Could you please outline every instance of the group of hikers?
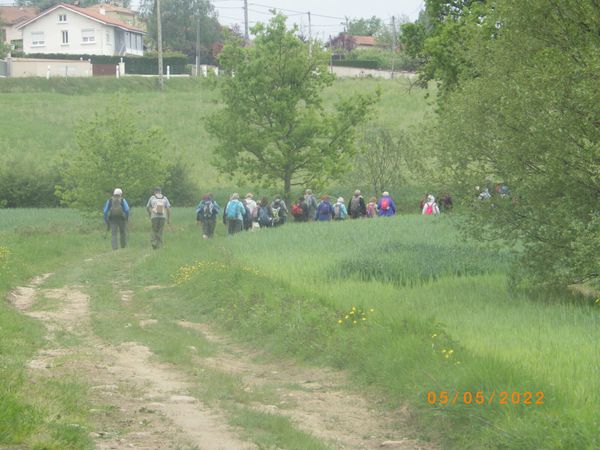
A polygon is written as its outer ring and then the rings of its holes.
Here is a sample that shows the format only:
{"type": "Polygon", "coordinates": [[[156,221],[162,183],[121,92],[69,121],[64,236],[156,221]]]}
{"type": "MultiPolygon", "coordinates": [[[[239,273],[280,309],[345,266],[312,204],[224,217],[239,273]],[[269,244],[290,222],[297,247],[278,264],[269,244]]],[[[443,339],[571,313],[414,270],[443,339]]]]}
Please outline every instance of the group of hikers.
{"type": "MultiPolygon", "coordinates": [[[[205,194],[196,208],[196,221],[202,227],[203,239],[211,239],[214,235],[217,221],[220,216],[230,235],[246,230],[282,226],[292,217],[295,222],[325,221],[395,216],[397,210],[396,203],[387,191],[383,192],[380,198],[372,197],[366,202],[360,190],[356,190],[347,205],[341,196],[334,203],[328,195],[324,195],[318,200],[309,188],[289,208],[279,194],[275,195],[271,203],[267,197],[262,197],[258,203],[250,192],[242,200],[237,192],[232,194],[224,209],[217,203],[212,194],[205,194]]],[[[117,187],[104,206],[104,220],[111,233],[113,250],[127,246],[127,225],[130,209],[121,189],[117,187]]],[[[171,224],[171,204],[160,187],[156,187],[146,205],[146,210],[151,223],[151,244],[153,249],[161,248],[163,241],[163,229],[171,224]]],[[[419,207],[423,215],[435,215],[441,212],[433,194],[426,194],[419,207]]],[[[452,203],[450,196],[446,195],[443,201],[444,209],[452,209],[452,203]]]]}

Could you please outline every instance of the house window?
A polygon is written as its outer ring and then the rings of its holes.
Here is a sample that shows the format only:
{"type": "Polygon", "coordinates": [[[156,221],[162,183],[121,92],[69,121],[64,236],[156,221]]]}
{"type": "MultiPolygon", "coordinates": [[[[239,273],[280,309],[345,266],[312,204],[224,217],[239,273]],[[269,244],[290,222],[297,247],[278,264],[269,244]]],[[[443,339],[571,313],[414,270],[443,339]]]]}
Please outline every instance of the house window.
{"type": "Polygon", "coordinates": [[[66,23],[67,21],[67,15],[65,14],[59,14],[58,18],[58,22],[61,23],[66,23]]]}
{"type": "Polygon", "coordinates": [[[68,44],[69,42],[69,38],[68,31],[66,30],[64,30],[61,32],[62,36],[62,44],[68,44]]]}
{"type": "Polygon", "coordinates": [[[95,30],[93,29],[83,29],[82,32],[82,43],[86,44],[87,43],[94,43],[96,42],[95,35],[95,30]]]}
{"type": "Polygon", "coordinates": [[[45,45],[45,41],[44,32],[32,32],[31,35],[31,43],[32,47],[40,46],[44,46],[45,45]]]}

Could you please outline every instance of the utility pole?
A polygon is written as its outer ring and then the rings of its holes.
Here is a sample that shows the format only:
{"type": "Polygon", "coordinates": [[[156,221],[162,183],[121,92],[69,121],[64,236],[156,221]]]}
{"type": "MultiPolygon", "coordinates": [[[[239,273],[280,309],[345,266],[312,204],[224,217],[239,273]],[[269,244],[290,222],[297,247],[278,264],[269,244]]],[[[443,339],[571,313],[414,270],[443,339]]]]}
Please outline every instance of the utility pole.
{"type": "Polygon", "coordinates": [[[311,16],[310,10],[309,12],[308,10],[308,23],[309,43],[309,57],[312,57],[312,47],[313,43],[312,38],[311,16]]]}
{"type": "Polygon", "coordinates": [[[156,0],[157,29],[158,64],[159,80],[159,86],[160,90],[164,90],[163,67],[163,58],[162,35],[161,13],[160,8],[160,0],[156,0]]]}
{"type": "Polygon", "coordinates": [[[244,20],[245,24],[244,33],[245,44],[248,45],[249,43],[249,31],[248,10],[248,0],[244,0],[244,20]]]}
{"type": "Polygon", "coordinates": [[[196,44],[196,61],[195,59],[196,67],[196,77],[200,76],[199,75],[200,57],[200,11],[198,11],[197,23],[196,44]]]}
{"type": "Polygon", "coordinates": [[[392,16],[392,68],[391,77],[393,80],[394,76],[395,57],[396,55],[396,44],[397,36],[396,29],[395,16],[392,16]]]}

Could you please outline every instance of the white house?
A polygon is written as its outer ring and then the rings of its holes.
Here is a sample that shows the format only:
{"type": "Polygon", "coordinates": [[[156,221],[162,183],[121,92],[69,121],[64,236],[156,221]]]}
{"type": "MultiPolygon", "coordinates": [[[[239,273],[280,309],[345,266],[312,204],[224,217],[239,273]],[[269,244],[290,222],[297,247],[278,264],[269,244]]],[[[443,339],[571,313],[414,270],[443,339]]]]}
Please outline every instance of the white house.
{"type": "Polygon", "coordinates": [[[35,17],[17,26],[22,31],[23,41],[23,51],[27,54],[39,53],[44,54],[81,54],[119,56],[130,55],[143,56],[143,31],[114,17],[108,16],[103,9],[94,10],[61,3],[44,11],[35,17]]]}
{"type": "Polygon", "coordinates": [[[21,30],[17,28],[20,24],[34,17],[38,14],[38,9],[33,7],[0,6],[0,41],[10,44],[12,48],[20,48],[21,46],[22,35],[21,30]]]}

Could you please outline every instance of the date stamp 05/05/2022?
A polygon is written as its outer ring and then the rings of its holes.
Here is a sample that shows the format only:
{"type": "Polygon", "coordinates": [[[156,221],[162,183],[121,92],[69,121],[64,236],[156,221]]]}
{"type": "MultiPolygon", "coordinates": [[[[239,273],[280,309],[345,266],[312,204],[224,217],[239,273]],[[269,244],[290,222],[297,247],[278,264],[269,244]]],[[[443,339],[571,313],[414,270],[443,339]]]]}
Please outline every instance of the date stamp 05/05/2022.
{"type": "Polygon", "coordinates": [[[430,405],[446,406],[459,404],[480,406],[485,405],[544,405],[544,393],[541,391],[494,391],[486,393],[480,390],[450,391],[441,390],[435,391],[427,391],[426,400],[430,405]]]}

